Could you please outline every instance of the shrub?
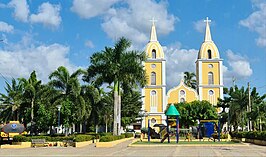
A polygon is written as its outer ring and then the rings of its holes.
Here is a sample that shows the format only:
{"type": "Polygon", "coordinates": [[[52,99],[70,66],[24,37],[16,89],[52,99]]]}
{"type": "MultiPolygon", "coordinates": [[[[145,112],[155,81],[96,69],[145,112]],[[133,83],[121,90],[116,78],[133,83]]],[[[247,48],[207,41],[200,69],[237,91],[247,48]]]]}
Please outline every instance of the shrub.
{"type": "Polygon", "coordinates": [[[127,138],[133,137],[133,133],[126,133],[122,134],[126,136],[124,137],[127,138]]]}
{"type": "Polygon", "coordinates": [[[19,135],[17,135],[13,137],[13,141],[16,142],[29,142],[30,140],[30,138],[25,136],[19,135]]]}
{"type": "Polygon", "coordinates": [[[95,137],[91,135],[76,135],[74,138],[74,142],[78,142],[89,141],[93,139],[95,137]]]}
{"type": "Polygon", "coordinates": [[[110,136],[104,136],[100,138],[100,142],[108,142],[117,140],[125,138],[125,135],[114,136],[112,135],[110,136]]]}

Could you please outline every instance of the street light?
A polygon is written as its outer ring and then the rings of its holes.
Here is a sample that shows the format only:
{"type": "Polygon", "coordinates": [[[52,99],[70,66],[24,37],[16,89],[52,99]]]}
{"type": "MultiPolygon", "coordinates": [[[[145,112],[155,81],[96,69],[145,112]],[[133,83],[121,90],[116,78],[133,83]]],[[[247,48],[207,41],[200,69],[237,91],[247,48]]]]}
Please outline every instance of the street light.
{"type": "Polygon", "coordinates": [[[150,142],[150,123],[149,114],[145,109],[144,113],[145,121],[145,128],[146,126],[146,117],[148,117],[148,142],[150,142]]]}
{"type": "Polygon", "coordinates": [[[59,105],[55,106],[58,108],[58,132],[59,134],[60,122],[60,110],[62,106],[63,105],[59,105]]]}

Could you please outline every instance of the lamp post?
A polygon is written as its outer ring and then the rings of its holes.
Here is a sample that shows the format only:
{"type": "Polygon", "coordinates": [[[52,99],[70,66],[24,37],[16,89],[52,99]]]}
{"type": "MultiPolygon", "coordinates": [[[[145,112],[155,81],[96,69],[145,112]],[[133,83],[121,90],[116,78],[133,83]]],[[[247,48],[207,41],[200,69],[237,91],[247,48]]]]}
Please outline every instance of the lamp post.
{"type": "Polygon", "coordinates": [[[222,115],[219,115],[218,126],[218,140],[220,143],[220,139],[221,129],[221,123],[222,115]]]}
{"type": "Polygon", "coordinates": [[[58,132],[59,134],[60,122],[60,110],[62,106],[63,105],[59,105],[55,106],[58,108],[58,132]]]}
{"type": "Polygon", "coordinates": [[[146,117],[148,117],[148,142],[150,142],[150,124],[149,113],[146,111],[144,111],[145,123],[145,128],[146,126],[146,117]]]}

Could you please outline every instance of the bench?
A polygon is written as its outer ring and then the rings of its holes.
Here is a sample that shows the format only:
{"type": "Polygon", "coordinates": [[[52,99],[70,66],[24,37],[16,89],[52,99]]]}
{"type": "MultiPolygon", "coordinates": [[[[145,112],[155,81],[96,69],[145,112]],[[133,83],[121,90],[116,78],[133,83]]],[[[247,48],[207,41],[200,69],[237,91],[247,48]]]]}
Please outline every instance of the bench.
{"type": "Polygon", "coordinates": [[[48,141],[47,143],[45,139],[31,139],[32,145],[32,147],[36,147],[38,145],[45,146],[49,146],[49,145],[48,141]]]}
{"type": "Polygon", "coordinates": [[[73,146],[74,141],[72,140],[63,140],[64,147],[71,146],[73,146]]]}

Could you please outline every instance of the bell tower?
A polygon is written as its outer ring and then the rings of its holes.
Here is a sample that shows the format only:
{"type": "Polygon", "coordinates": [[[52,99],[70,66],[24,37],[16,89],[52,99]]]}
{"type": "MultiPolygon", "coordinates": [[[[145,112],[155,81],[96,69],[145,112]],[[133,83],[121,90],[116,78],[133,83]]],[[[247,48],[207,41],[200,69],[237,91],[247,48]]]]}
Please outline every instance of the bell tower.
{"type": "Polygon", "coordinates": [[[211,104],[216,105],[218,100],[216,99],[220,98],[223,99],[223,74],[222,69],[223,65],[223,61],[220,57],[218,49],[215,44],[212,40],[209,22],[211,22],[212,21],[207,18],[203,21],[206,22],[206,27],[204,40],[199,51],[198,56],[196,63],[196,68],[197,84],[199,96],[199,100],[206,100],[210,102],[211,104]]]}
{"type": "Polygon", "coordinates": [[[148,118],[152,127],[155,124],[159,124],[163,123],[162,119],[166,119],[165,118],[164,112],[166,108],[166,75],[165,62],[163,49],[157,39],[156,29],[155,25],[155,21],[153,18],[150,36],[150,40],[146,46],[145,51],[147,56],[147,60],[144,64],[145,71],[146,69],[147,85],[142,89],[143,103],[142,110],[146,111],[147,114],[148,112],[148,117],[144,117],[146,118],[142,121],[142,127],[146,126],[147,128],[148,124],[148,118]]]}

